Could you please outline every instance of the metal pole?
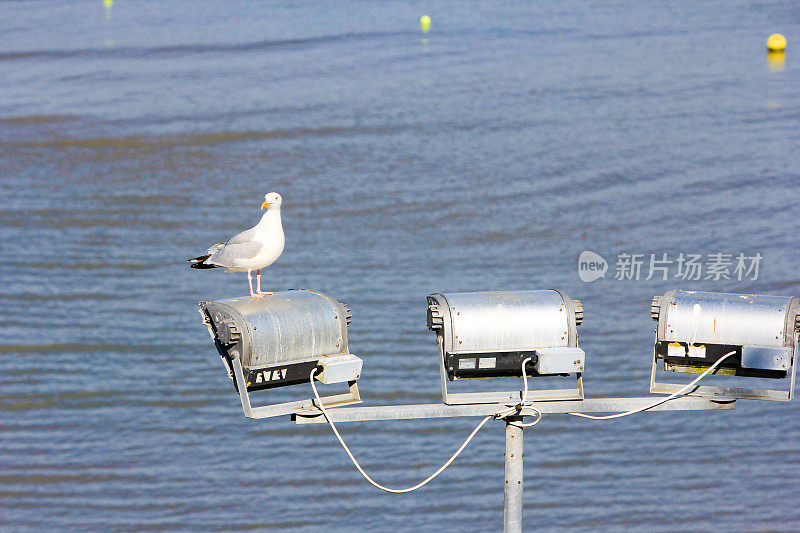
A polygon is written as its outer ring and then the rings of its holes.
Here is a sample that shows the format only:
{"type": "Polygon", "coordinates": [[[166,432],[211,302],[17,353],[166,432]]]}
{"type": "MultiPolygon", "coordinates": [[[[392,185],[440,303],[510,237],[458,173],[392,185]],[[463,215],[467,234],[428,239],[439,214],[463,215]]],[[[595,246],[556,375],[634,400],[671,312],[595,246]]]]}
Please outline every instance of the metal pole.
{"type": "Polygon", "coordinates": [[[504,492],[504,533],[522,533],[523,497],[523,428],[515,424],[522,421],[522,417],[516,416],[506,417],[505,481],[504,492]]]}

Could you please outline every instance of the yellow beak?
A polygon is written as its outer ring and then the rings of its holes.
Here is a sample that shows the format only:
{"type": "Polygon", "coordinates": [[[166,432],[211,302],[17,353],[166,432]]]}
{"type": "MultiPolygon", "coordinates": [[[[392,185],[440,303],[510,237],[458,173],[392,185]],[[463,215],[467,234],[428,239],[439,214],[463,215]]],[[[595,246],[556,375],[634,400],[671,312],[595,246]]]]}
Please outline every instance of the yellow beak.
{"type": "Polygon", "coordinates": [[[271,204],[267,201],[266,200],[262,203],[261,208],[262,210],[270,206],[271,204]]]}

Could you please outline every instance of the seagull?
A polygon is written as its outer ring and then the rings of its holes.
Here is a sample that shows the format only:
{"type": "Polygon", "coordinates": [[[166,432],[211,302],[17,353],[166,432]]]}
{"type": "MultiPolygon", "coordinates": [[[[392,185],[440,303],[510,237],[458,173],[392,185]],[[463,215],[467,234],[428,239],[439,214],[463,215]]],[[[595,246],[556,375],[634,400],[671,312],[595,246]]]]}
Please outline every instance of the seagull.
{"type": "Polygon", "coordinates": [[[261,209],[266,211],[257,225],[238,234],[226,242],[216,244],[209,248],[206,254],[187,260],[192,268],[202,269],[223,267],[228,272],[240,272],[247,271],[251,299],[262,298],[275,293],[261,291],[261,270],[275,262],[283,251],[285,242],[280,213],[282,198],[276,191],[266,194],[261,209]],[[254,293],[251,274],[251,270],[256,270],[257,287],[254,293]]]}

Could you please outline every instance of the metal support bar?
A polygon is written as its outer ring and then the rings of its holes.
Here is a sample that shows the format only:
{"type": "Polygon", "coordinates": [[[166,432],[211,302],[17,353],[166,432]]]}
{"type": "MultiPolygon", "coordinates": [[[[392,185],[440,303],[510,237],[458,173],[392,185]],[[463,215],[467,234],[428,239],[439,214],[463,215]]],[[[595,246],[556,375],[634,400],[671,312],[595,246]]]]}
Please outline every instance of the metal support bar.
{"type": "Polygon", "coordinates": [[[504,497],[504,509],[503,513],[504,533],[522,533],[523,497],[523,459],[524,455],[523,438],[523,428],[516,424],[522,421],[522,417],[513,416],[506,418],[505,443],[505,474],[504,497]]]}
{"type": "Polygon", "coordinates": [[[239,394],[244,416],[248,418],[252,418],[252,409],[244,378],[242,365],[238,358],[234,358],[232,363],[237,390],[239,394]]]}
{"type": "MultiPolygon", "coordinates": [[[[404,405],[364,407],[341,407],[328,410],[328,415],[334,423],[346,422],[431,418],[439,418],[483,416],[491,415],[503,409],[504,405],[479,404],[471,405],[419,404],[415,405],[404,405]]],[[[554,414],[574,412],[587,413],[602,413],[626,411],[643,407],[658,400],[658,396],[648,397],[616,398],[591,398],[578,401],[556,401],[536,402],[531,405],[542,414],[554,414]]],[[[718,401],[695,397],[679,397],[652,408],[650,411],[723,410],[735,409],[735,402],[730,400],[718,401]]],[[[298,424],[327,423],[318,408],[298,409],[291,417],[298,424]]],[[[536,412],[526,407],[519,413],[524,416],[534,416],[536,412]]]]}
{"type": "MultiPolygon", "coordinates": [[[[787,401],[791,400],[793,390],[775,390],[744,388],[709,386],[696,386],[687,394],[692,394],[703,395],[707,397],[715,396],[721,398],[733,398],[763,400],[783,401],[787,401]]],[[[652,382],[651,392],[668,394],[682,389],[686,385],[677,383],[652,382]]]]}

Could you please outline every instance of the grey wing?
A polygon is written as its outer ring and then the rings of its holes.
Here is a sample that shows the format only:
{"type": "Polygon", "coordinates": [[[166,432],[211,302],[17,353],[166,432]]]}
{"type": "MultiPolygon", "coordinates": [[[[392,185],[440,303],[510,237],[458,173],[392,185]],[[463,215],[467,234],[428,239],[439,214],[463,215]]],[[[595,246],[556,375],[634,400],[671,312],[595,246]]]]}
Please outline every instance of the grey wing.
{"type": "Polygon", "coordinates": [[[229,241],[211,255],[206,261],[208,263],[230,268],[239,266],[241,262],[250,259],[258,254],[262,248],[262,244],[255,241],[251,241],[232,243],[229,241]]]}
{"type": "Polygon", "coordinates": [[[254,241],[253,237],[254,233],[254,228],[252,228],[241,232],[230,239],[224,244],[231,245],[243,243],[250,242],[254,241]]]}
{"type": "MultiPolygon", "coordinates": [[[[225,257],[234,252],[233,248],[228,250],[227,254],[223,252],[227,247],[245,243],[252,242],[250,236],[253,231],[251,228],[236,235],[227,241],[213,245],[207,251],[210,256],[207,261],[222,266],[231,266],[226,264],[222,264],[217,261],[224,260],[225,257]]],[[[237,256],[241,253],[247,253],[246,249],[244,252],[237,252],[237,256]]]]}
{"type": "Polygon", "coordinates": [[[207,251],[207,253],[213,255],[223,250],[226,246],[231,245],[242,243],[250,242],[254,239],[250,238],[253,233],[253,228],[252,228],[239,233],[227,241],[213,245],[207,251]]]}

